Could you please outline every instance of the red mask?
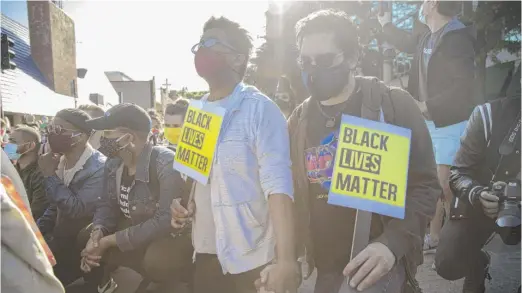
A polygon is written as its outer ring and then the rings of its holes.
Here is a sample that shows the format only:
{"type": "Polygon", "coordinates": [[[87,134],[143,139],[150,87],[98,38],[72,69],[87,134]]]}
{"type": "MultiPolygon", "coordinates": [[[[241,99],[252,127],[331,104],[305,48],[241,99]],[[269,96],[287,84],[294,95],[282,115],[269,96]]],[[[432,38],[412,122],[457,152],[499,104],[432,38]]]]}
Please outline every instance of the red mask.
{"type": "Polygon", "coordinates": [[[196,70],[199,76],[205,79],[211,79],[221,74],[223,70],[226,66],[225,56],[221,54],[215,52],[209,49],[201,48],[196,52],[194,61],[196,70]]]}

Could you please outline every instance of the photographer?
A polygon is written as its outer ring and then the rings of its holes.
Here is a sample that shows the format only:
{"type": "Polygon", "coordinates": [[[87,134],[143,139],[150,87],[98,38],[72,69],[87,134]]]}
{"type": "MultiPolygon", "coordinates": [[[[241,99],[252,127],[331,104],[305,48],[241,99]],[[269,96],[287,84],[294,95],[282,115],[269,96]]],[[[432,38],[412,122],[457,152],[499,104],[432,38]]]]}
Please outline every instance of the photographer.
{"type": "MultiPolygon", "coordinates": [[[[499,233],[504,241],[509,244],[516,244],[520,239],[520,234],[512,233],[520,230],[520,211],[516,204],[512,204],[512,209],[508,210],[499,198],[502,193],[491,189],[500,182],[520,182],[520,93],[514,98],[504,98],[493,102],[478,106],[472,114],[461,142],[461,146],[457,153],[450,175],[450,186],[456,197],[452,205],[451,218],[444,226],[441,233],[439,245],[436,253],[435,262],[438,274],[447,280],[455,280],[465,277],[463,292],[484,292],[485,288],[484,281],[488,274],[490,259],[489,255],[482,250],[488,239],[495,232],[499,233]],[[494,219],[505,218],[505,215],[510,213],[514,216],[512,220],[518,218],[518,227],[500,227],[505,225],[497,220],[498,226],[494,219]],[[503,214],[499,218],[499,210],[503,214]]],[[[521,191],[518,190],[518,199],[521,191]]]]}

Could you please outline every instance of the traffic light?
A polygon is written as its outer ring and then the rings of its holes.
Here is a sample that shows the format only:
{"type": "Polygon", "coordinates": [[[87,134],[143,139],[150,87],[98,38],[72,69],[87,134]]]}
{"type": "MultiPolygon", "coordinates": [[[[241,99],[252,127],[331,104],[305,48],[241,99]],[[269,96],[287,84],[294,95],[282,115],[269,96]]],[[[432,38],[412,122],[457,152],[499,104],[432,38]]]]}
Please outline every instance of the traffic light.
{"type": "Polygon", "coordinates": [[[15,53],[13,49],[14,45],[14,41],[7,36],[6,34],[2,33],[1,36],[1,69],[4,70],[15,69],[16,65],[13,61],[15,57],[15,53]]]}

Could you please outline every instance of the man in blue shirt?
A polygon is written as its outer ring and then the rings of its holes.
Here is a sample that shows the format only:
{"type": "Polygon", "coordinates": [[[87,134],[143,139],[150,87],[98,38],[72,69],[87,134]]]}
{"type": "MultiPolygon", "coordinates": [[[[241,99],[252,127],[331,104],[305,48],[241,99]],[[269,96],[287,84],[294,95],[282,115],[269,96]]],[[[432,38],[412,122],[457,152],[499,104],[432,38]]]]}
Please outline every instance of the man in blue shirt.
{"type": "Polygon", "coordinates": [[[262,284],[267,290],[279,293],[296,291],[298,267],[296,259],[293,232],[293,192],[288,133],[285,118],[275,103],[256,89],[241,82],[244,76],[253,43],[246,30],[237,23],[223,17],[217,18],[212,17],[205,23],[200,41],[191,49],[195,55],[196,72],[209,84],[210,93],[201,98],[204,104],[225,108],[226,113],[223,119],[210,174],[209,183],[205,185],[198,183],[194,185],[190,201],[186,209],[174,201],[172,208],[172,227],[181,228],[193,218],[193,239],[195,251],[195,268],[194,293],[219,292],[257,292],[254,282],[260,278],[261,270],[273,261],[277,263],[266,269],[262,284]]]}

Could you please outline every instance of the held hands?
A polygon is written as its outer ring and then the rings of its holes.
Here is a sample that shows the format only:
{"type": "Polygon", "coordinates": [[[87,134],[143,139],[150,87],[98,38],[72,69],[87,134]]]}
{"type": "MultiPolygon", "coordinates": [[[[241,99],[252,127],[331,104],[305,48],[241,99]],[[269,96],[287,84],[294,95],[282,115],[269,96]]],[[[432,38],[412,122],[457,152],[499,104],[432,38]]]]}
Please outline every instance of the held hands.
{"type": "Polygon", "coordinates": [[[370,244],[353,259],[348,264],[342,273],[348,278],[350,286],[357,289],[359,292],[369,288],[382,278],[385,275],[391,271],[395,263],[395,256],[386,245],[378,242],[375,242],[370,244]]]}
{"type": "Polygon", "coordinates": [[[86,272],[90,272],[92,268],[100,266],[100,261],[105,251],[109,246],[108,239],[103,237],[103,233],[100,229],[95,229],[91,234],[91,236],[85,248],[81,253],[82,258],[81,263],[81,267],[82,271],[86,272]]]}
{"type": "Polygon", "coordinates": [[[60,160],[61,155],[49,152],[49,153],[44,154],[39,157],[38,162],[39,168],[44,176],[46,177],[53,176],[55,173],[58,167],[60,160]]]}
{"type": "Polygon", "coordinates": [[[258,292],[289,293],[296,293],[300,283],[301,278],[300,267],[297,262],[279,262],[281,263],[272,264],[265,267],[260,274],[260,279],[256,280],[255,284],[258,292]]]}
{"type": "Polygon", "coordinates": [[[171,213],[172,217],[171,222],[171,226],[176,229],[180,229],[186,226],[189,222],[190,224],[191,218],[194,214],[195,210],[195,202],[191,201],[188,203],[187,208],[183,207],[180,202],[181,198],[176,198],[172,200],[171,209],[171,213]]]}
{"type": "Polygon", "coordinates": [[[499,199],[492,191],[486,190],[480,193],[479,199],[483,209],[484,214],[488,217],[492,219],[493,219],[497,218],[499,210],[499,199]]]}

